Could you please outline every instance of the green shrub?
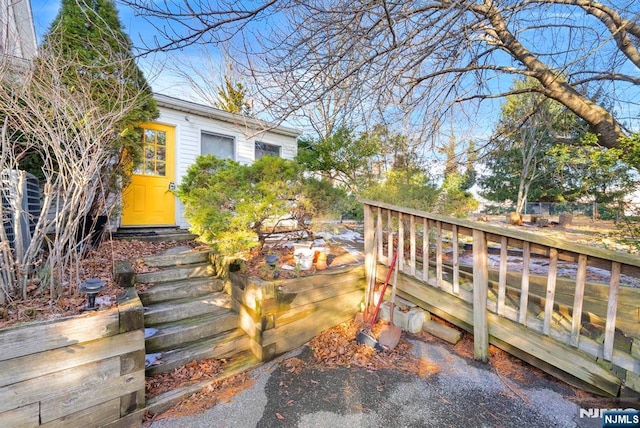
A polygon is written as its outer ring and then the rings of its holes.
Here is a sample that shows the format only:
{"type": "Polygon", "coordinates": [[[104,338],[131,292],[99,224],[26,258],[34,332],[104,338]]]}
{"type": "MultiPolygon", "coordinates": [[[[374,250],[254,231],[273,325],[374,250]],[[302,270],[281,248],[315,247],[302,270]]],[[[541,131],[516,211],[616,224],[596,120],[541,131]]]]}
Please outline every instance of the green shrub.
{"type": "Polygon", "coordinates": [[[311,196],[315,212],[314,216],[325,220],[362,219],[362,204],[358,202],[356,197],[341,187],[335,187],[328,179],[323,179],[307,178],[304,183],[305,193],[311,196]]]}
{"type": "Polygon", "coordinates": [[[361,198],[385,202],[391,204],[427,211],[431,210],[436,202],[438,194],[438,190],[423,171],[416,169],[406,169],[404,170],[394,170],[388,173],[386,180],[381,183],[377,183],[364,190],[359,194],[361,198]]]}
{"type": "Polygon", "coordinates": [[[192,232],[198,234],[204,241],[214,244],[222,254],[232,255],[263,245],[266,238],[280,221],[286,219],[296,221],[301,225],[305,224],[315,210],[304,190],[302,177],[298,165],[292,161],[272,156],[263,157],[251,165],[243,165],[231,160],[217,158],[211,155],[199,156],[196,161],[189,169],[177,191],[177,195],[185,206],[185,217],[190,223],[192,232]]]}

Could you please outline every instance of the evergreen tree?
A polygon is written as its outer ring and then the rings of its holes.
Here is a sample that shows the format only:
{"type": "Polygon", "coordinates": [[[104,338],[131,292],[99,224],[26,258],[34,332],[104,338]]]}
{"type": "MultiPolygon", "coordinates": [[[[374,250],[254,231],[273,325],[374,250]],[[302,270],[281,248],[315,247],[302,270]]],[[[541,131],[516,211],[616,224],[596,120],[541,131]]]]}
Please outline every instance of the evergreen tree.
{"type": "Polygon", "coordinates": [[[457,143],[453,134],[446,145],[439,151],[445,155],[445,165],[443,181],[436,206],[435,211],[442,214],[458,216],[463,216],[474,210],[478,207],[479,203],[469,191],[475,182],[475,176],[474,163],[476,159],[475,148],[475,144],[473,141],[469,142],[466,153],[467,157],[466,162],[461,162],[460,155],[456,154],[457,143]]]}
{"type": "Polygon", "coordinates": [[[485,161],[486,173],[479,182],[482,196],[492,201],[501,202],[508,200],[515,202],[515,210],[521,213],[527,200],[538,200],[557,201],[561,200],[562,187],[554,182],[552,173],[554,169],[549,151],[554,145],[563,141],[577,142],[581,132],[580,124],[574,116],[559,104],[539,94],[526,92],[534,83],[530,80],[515,81],[512,89],[517,94],[508,96],[502,108],[501,117],[493,136],[493,147],[485,161]]]}
{"type": "Polygon", "coordinates": [[[597,144],[597,136],[588,132],[581,140],[580,145],[570,147],[558,145],[552,148],[549,154],[553,157],[554,171],[559,182],[572,184],[570,188],[565,191],[571,196],[565,199],[572,200],[585,197],[598,203],[609,204],[621,204],[625,197],[637,189],[638,178],[631,165],[624,161],[629,158],[627,153],[621,148],[606,149],[597,144]]]}
{"type": "Polygon", "coordinates": [[[157,117],[158,111],[150,88],[142,72],[135,62],[131,40],[124,31],[114,4],[111,0],[62,0],[60,10],[44,38],[42,51],[57,56],[58,60],[70,65],[64,75],[65,82],[60,82],[72,89],[79,79],[90,85],[90,93],[94,102],[108,110],[115,107],[109,103],[133,104],[129,114],[123,117],[104,139],[103,143],[108,145],[113,154],[112,170],[104,171],[101,178],[104,184],[105,195],[95,200],[92,215],[98,214],[110,193],[116,190],[117,186],[126,185],[131,166],[137,165],[142,159],[141,135],[139,125],[157,117]],[[127,92],[117,99],[110,96],[115,86],[121,87],[124,82],[127,92]]]}
{"type": "Polygon", "coordinates": [[[332,134],[320,139],[301,139],[298,144],[298,154],[296,160],[308,171],[317,173],[335,183],[339,183],[352,192],[356,192],[370,183],[373,175],[372,158],[380,155],[381,149],[380,140],[374,135],[362,132],[358,137],[353,130],[341,126],[332,134]]]}
{"type": "MultiPolygon", "coordinates": [[[[586,132],[584,124],[560,105],[537,94],[525,93],[507,97],[507,101],[502,109],[501,119],[494,134],[494,147],[484,161],[486,172],[480,180],[481,195],[492,201],[501,202],[508,200],[516,202],[516,210],[521,213],[526,201],[555,202],[572,202],[583,199],[602,203],[621,202],[623,198],[635,189],[637,180],[630,167],[634,165],[633,149],[626,146],[607,149],[599,145],[596,134],[586,132]]],[[[517,91],[525,88],[531,83],[519,80],[513,88],[517,91]]]]}
{"type": "Polygon", "coordinates": [[[251,106],[245,98],[246,96],[246,91],[243,84],[239,82],[234,84],[229,76],[225,74],[223,85],[218,90],[218,96],[216,104],[215,102],[215,107],[228,112],[236,114],[241,114],[249,116],[251,113],[251,106]]]}

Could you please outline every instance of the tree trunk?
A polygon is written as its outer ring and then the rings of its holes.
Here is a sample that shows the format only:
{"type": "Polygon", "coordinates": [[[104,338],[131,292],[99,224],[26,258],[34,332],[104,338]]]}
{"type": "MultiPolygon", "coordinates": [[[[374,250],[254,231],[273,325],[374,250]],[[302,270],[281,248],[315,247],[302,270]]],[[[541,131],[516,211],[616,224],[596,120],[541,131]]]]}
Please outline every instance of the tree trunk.
{"type": "Polygon", "coordinates": [[[598,136],[600,144],[608,148],[618,147],[620,138],[624,135],[619,124],[607,110],[596,104],[585,96],[579,93],[570,85],[566,81],[561,73],[551,69],[521,44],[510,31],[501,13],[491,0],[487,0],[484,6],[479,6],[473,9],[479,11],[490,21],[492,27],[489,31],[489,35],[497,37],[501,43],[501,47],[521,63],[531,72],[531,76],[538,80],[543,87],[539,91],[546,96],[559,102],[572,111],[579,117],[585,120],[598,136]]]}
{"type": "Polygon", "coordinates": [[[522,176],[521,178],[518,191],[518,196],[516,206],[516,212],[520,214],[522,213],[524,207],[525,199],[524,192],[525,194],[524,187],[524,179],[522,176]]]}

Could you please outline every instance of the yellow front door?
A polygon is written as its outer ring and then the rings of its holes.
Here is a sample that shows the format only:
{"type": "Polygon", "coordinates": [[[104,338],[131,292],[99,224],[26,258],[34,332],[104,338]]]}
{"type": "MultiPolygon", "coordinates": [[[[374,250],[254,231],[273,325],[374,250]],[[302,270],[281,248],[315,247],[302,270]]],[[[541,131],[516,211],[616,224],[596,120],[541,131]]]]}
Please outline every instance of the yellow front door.
{"type": "Polygon", "coordinates": [[[141,127],[143,131],[143,163],[133,171],[131,184],[123,190],[123,203],[122,226],[152,226],[175,225],[175,198],[170,188],[175,181],[174,160],[175,136],[175,128],[156,124],[146,124],[141,127]]]}

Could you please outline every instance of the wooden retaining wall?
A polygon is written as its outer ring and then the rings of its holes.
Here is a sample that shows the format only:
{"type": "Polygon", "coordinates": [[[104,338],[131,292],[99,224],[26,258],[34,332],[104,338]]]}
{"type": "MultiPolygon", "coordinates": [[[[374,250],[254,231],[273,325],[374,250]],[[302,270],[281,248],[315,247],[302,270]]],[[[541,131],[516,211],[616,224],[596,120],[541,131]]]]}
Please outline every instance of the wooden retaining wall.
{"type": "Polygon", "coordinates": [[[113,427],[140,426],[142,414],[132,415],[135,411],[145,406],[145,354],[143,309],[134,289],[130,288],[126,295],[115,308],[88,313],[75,317],[8,328],[0,330],[0,427],[96,427],[100,426],[113,427]]]}
{"type": "Polygon", "coordinates": [[[281,280],[268,281],[231,272],[229,277],[234,309],[239,313],[241,326],[251,339],[250,346],[253,353],[262,361],[266,361],[304,344],[322,331],[354,317],[362,300],[364,283],[364,269],[363,265],[320,271],[312,276],[281,280]]]}

